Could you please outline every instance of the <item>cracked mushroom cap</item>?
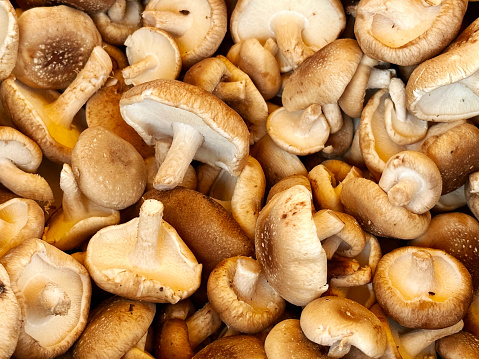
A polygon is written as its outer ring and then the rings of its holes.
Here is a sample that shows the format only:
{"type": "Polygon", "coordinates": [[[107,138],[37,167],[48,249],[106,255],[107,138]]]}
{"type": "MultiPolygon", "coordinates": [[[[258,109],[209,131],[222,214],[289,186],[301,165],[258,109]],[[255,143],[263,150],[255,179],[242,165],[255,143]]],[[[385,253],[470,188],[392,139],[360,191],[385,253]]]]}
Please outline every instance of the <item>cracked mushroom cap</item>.
{"type": "Polygon", "coordinates": [[[179,1],[163,0],[154,0],[148,2],[143,13],[143,26],[153,26],[161,29],[169,33],[175,40],[178,45],[181,54],[183,69],[187,69],[196,63],[204,59],[213,55],[220,45],[224,38],[227,30],[227,15],[225,2],[222,0],[183,0],[179,1]]]}
{"type": "MultiPolygon", "coordinates": [[[[445,122],[471,118],[479,114],[479,94],[477,86],[477,78],[479,74],[479,19],[468,26],[446,50],[437,56],[423,62],[414,69],[406,85],[406,106],[417,118],[429,121],[445,122]]],[[[449,19],[446,26],[450,27],[449,19]]],[[[461,4],[464,1],[456,1],[461,4]]]]}
{"type": "Polygon", "coordinates": [[[394,250],[384,255],[378,263],[373,281],[373,286],[378,303],[387,315],[401,325],[410,328],[436,329],[448,327],[460,321],[465,315],[472,301],[473,291],[471,276],[464,265],[451,255],[441,250],[423,247],[405,246],[394,250]]]}
{"type": "Polygon", "coordinates": [[[0,340],[0,358],[5,359],[11,358],[16,348],[22,325],[21,310],[16,297],[12,289],[8,274],[3,265],[0,264],[0,304],[3,312],[2,319],[0,326],[0,331],[1,335],[0,340]]]}
{"type": "Polygon", "coordinates": [[[74,80],[78,72],[83,68],[95,46],[100,46],[102,42],[101,36],[91,18],[85,12],[63,5],[48,7],[35,7],[23,12],[18,19],[18,24],[20,32],[20,38],[17,61],[13,73],[19,80],[30,87],[42,89],[64,89],[74,80]],[[37,31],[40,27],[43,31],[37,31]]]}
{"type": "Polygon", "coordinates": [[[380,358],[385,352],[387,343],[386,334],[378,318],[369,310],[360,304],[350,299],[331,296],[325,296],[317,299],[311,302],[303,309],[300,319],[300,325],[306,337],[310,340],[321,345],[330,346],[328,354],[328,357],[339,358],[348,353],[353,346],[359,349],[365,354],[373,358],[380,358]]]}
{"type": "Polygon", "coordinates": [[[12,249],[0,259],[0,263],[4,266],[10,277],[12,288],[20,305],[23,319],[23,324],[14,356],[21,358],[53,358],[67,351],[79,337],[86,325],[90,306],[91,290],[91,284],[89,275],[86,269],[68,254],[39,239],[28,239],[12,249]]]}
{"type": "Polygon", "coordinates": [[[0,0],[0,20],[2,18],[0,30],[0,82],[10,75],[15,65],[17,58],[19,39],[19,29],[15,9],[9,0],[0,0]]]}
{"type": "Polygon", "coordinates": [[[463,18],[467,8],[468,0],[397,1],[391,1],[385,2],[374,0],[363,0],[358,3],[354,28],[355,35],[362,49],[369,57],[403,66],[418,64],[438,54],[452,41],[459,32],[463,18]]]}
{"type": "Polygon", "coordinates": [[[97,359],[120,358],[138,343],[148,330],[153,320],[156,310],[155,304],[144,301],[140,301],[114,296],[102,302],[93,310],[85,329],[73,348],[73,359],[97,359]]]}

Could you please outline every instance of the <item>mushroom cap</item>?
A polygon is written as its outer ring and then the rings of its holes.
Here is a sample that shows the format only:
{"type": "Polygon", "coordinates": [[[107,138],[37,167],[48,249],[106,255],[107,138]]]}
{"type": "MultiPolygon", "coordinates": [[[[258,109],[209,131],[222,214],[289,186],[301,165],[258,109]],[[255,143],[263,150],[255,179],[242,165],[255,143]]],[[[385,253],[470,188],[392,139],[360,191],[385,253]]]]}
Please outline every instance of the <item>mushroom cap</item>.
{"type": "Polygon", "coordinates": [[[257,220],[255,240],[256,256],[270,285],[286,300],[295,305],[305,305],[327,290],[326,268],[327,264],[326,254],[320,243],[315,225],[312,216],[312,194],[305,186],[296,185],[275,195],[262,209],[257,220]]]}
{"type": "Polygon", "coordinates": [[[0,32],[0,82],[10,75],[15,65],[17,58],[19,39],[19,29],[15,9],[9,0],[0,0],[0,18],[2,18],[0,32]]]}
{"type": "Polygon", "coordinates": [[[433,216],[430,225],[424,234],[415,239],[411,240],[410,244],[415,246],[431,248],[443,250],[462,262],[471,275],[474,288],[479,288],[479,222],[473,217],[467,214],[459,212],[441,213],[433,216]]]}
{"type": "Polygon", "coordinates": [[[32,358],[36,357],[53,358],[67,351],[79,337],[86,325],[90,305],[91,291],[91,284],[88,272],[82,265],[66,253],[39,239],[28,239],[12,249],[0,259],[0,263],[4,266],[10,277],[12,288],[20,305],[23,319],[23,325],[14,356],[24,358],[32,358]],[[38,291],[49,282],[54,282],[67,294],[71,301],[71,305],[66,315],[52,315],[39,309],[36,302],[38,291]]]}
{"type": "Polygon", "coordinates": [[[88,128],[82,132],[72,151],[72,169],[80,189],[84,195],[94,202],[104,207],[119,210],[126,208],[139,200],[145,189],[147,177],[145,165],[142,157],[131,144],[112,132],[100,126],[88,128]]]}
{"type": "MultiPolygon", "coordinates": [[[[441,54],[419,64],[412,73],[406,85],[406,107],[419,119],[442,122],[471,118],[479,114],[479,98],[477,94],[477,72],[479,68],[479,20],[476,20],[464,30],[450,46],[441,54]]],[[[454,1],[454,3],[461,3],[465,1],[454,1]]],[[[450,26],[448,18],[446,26],[450,26]]]]}
{"type": "Polygon", "coordinates": [[[374,0],[363,0],[357,6],[354,32],[363,51],[370,57],[395,64],[405,66],[418,64],[434,56],[443,50],[454,38],[459,32],[463,18],[467,8],[468,0],[445,0],[436,6],[430,6],[427,1],[391,1],[385,2],[374,0]]]}
{"type": "Polygon", "coordinates": [[[262,341],[256,337],[249,335],[236,335],[232,336],[224,337],[214,341],[198,352],[193,358],[196,359],[221,359],[225,358],[248,359],[267,359],[267,358],[262,341]]]}
{"type": "Polygon", "coordinates": [[[302,185],[306,187],[310,191],[312,191],[310,181],[306,175],[300,174],[295,174],[285,177],[280,180],[273,186],[272,186],[268,192],[268,197],[267,195],[266,204],[274,197],[274,195],[296,185],[302,185]]]}
{"type": "Polygon", "coordinates": [[[443,359],[452,359],[460,357],[464,359],[472,359],[477,358],[479,351],[479,338],[473,334],[465,331],[461,331],[457,333],[447,336],[440,339],[436,342],[436,349],[443,359]]]}
{"type": "Polygon", "coordinates": [[[26,10],[35,7],[57,5],[63,4],[89,13],[95,13],[99,11],[105,11],[111,7],[115,2],[115,0],[92,0],[88,1],[82,0],[18,0],[16,1],[22,10],[26,10]]]}
{"type": "Polygon", "coordinates": [[[373,281],[373,286],[378,303],[387,315],[401,325],[410,328],[440,329],[450,326],[461,320],[465,315],[472,300],[473,290],[471,277],[465,266],[458,260],[451,255],[441,250],[423,247],[406,246],[393,250],[382,257],[378,264],[373,281]],[[431,265],[430,269],[433,274],[433,279],[426,274],[429,283],[425,283],[424,278],[419,279],[418,271],[425,271],[425,265],[431,265]],[[417,279],[418,283],[412,283],[412,278],[417,279]]]}
{"type": "Polygon", "coordinates": [[[120,102],[120,111],[125,121],[137,131],[147,144],[153,145],[156,140],[165,137],[172,137],[172,122],[181,122],[192,126],[202,134],[204,141],[193,159],[222,168],[235,175],[239,174],[246,162],[249,149],[249,132],[242,118],[233,110],[215,96],[200,88],[186,83],[174,80],[160,79],[136,86],[124,93],[120,102]]]}
{"type": "Polygon", "coordinates": [[[170,12],[178,16],[184,17],[184,21],[189,25],[186,29],[181,29],[181,34],[176,35],[172,33],[181,53],[183,69],[187,69],[196,63],[204,59],[213,55],[219,47],[225,36],[227,29],[227,15],[225,2],[222,0],[197,0],[193,1],[189,0],[176,1],[162,0],[154,0],[147,3],[143,15],[143,22],[144,26],[154,26],[162,28],[159,24],[154,25],[154,21],[149,16],[148,12],[161,11],[170,12]]]}
{"type": "Polygon", "coordinates": [[[20,38],[17,61],[13,73],[20,81],[33,88],[50,89],[64,89],[74,80],[78,72],[83,68],[95,46],[101,46],[101,36],[91,18],[85,12],[63,5],[49,7],[37,7],[24,11],[18,19],[18,24],[20,32],[20,38]],[[40,27],[43,31],[37,31],[40,27]]]}
{"type": "Polygon", "coordinates": [[[386,334],[378,318],[369,310],[360,304],[350,299],[332,296],[327,296],[316,299],[308,304],[302,311],[300,319],[300,325],[306,337],[310,340],[319,344],[333,347],[354,346],[361,350],[365,354],[374,358],[379,358],[385,352],[387,343],[386,334]]]}
{"type": "Polygon", "coordinates": [[[36,172],[42,161],[42,152],[39,146],[31,139],[15,128],[6,126],[0,126],[0,158],[6,159],[12,162],[20,169],[26,172],[36,172]]]}
{"type": "Polygon", "coordinates": [[[242,256],[237,256],[228,258],[219,263],[216,267],[210,274],[208,278],[207,290],[209,302],[224,323],[230,327],[242,333],[248,334],[256,333],[264,329],[272,324],[283,314],[285,307],[285,302],[268,283],[264,275],[261,271],[260,265],[253,258],[242,256]],[[236,276],[240,278],[242,285],[250,287],[245,288],[245,293],[242,293],[242,288],[239,289],[234,285],[236,276]]]}
{"type": "Polygon", "coordinates": [[[353,216],[359,223],[364,230],[376,236],[409,239],[415,238],[423,234],[427,229],[431,219],[431,215],[429,211],[422,214],[415,214],[404,208],[392,205],[388,198],[387,193],[382,190],[377,184],[370,180],[363,178],[351,178],[343,184],[340,196],[341,203],[344,205],[345,212],[353,216]]]}
{"type": "Polygon", "coordinates": [[[295,358],[300,359],[327,359],[327,349],[309,340],[304,334],[300,326],[300,319],[287,319],[275,324],[266,337],[264,345],[268,358],[285,359],[295,358]]]}
{"type": "Polygon", "coordinates": [[[337,102],[356,71],[363,54],[356,40],[352,39],[338,39],[325,46],[303,62],[298,67],[285,82],[282,94],[283,105],[287,110],[292,112],[305,109],[311,104],[315,103],[321,105],[338,103],[337,102]]]}
{"type": "Polygon", "coordinates": [[[92,313],[85,329],[73,348],[73,357],[76,359],[97,359],[120,358],[129,350],[134,347],[145,334],[152,323],[156,310],[155,304],[144,301],[140,301],[114,296],[98,304],[92,313]]]}
{"type": "Polygon", "coordinates": [[[7,272],[2,264],[0,264],[0,304],[2,308],[3,316],[0,326],[0,358],[10,358],[14,352],[16,348],[22,325],[21,310],[16,297],[12,289],[9,277],[7,272]]]}

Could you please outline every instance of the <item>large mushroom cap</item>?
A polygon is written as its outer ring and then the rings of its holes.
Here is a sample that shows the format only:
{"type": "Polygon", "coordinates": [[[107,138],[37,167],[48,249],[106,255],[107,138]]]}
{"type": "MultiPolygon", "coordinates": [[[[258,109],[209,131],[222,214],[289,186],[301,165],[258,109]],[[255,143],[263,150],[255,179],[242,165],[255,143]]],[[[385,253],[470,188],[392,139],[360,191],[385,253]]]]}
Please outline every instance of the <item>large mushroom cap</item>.
{"type": "Polygon", "coordinates": [[[16,63],[19,40],[19,31],[16,13],[14,8],[9,0],[1,0],[0,3],[0,47],[0,81],[8,77],[12,71],[16,63]]]}

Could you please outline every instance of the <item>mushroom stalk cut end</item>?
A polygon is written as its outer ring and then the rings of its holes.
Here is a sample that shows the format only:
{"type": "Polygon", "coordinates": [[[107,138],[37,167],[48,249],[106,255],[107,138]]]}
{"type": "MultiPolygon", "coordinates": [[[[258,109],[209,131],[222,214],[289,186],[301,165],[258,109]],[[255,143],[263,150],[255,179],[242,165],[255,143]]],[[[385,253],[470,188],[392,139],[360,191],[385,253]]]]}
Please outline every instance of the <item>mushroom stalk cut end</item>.
{"type": "Polygon", "coordinates": [[[71,301],[67,293],[55,283],[50,282],[45,285],[39,296],[39,300],[41,305],[49,314],[54,315],[59,315],[63,316],[67,315],[69,310],[71,306],[71,301]]]}

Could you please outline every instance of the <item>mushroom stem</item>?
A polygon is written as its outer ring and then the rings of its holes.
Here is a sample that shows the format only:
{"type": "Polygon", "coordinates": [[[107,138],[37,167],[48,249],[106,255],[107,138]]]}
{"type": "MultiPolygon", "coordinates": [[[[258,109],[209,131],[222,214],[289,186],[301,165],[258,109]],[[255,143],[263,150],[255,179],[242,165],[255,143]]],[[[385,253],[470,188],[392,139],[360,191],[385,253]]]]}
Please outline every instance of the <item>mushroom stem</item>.
{"type": "Polygon", "coordinates": [[[188,336],[190,345],[193,350],[209,336],[218,330],[221,326],[222,322],[217,313],[211,307],[210,303],[206,303],[205,305],[186,320],[186,324],[188,329],[188,336]]]}
{"type": "Polygon", "coordinates": [[[231,82],[221,82],[217,84],[212,93],[218,97],[224,102],[233,101],[241,101],[245,100],[246,96],[246,92],[245,81],[235,81],[231,82]]]}
{"type": "Polygon", "coordinates": [[[427,297],[435,295],[436,281],[436,275],[434,266],[434,262],[430,253],[424,250],[417,250],[411,254],[411,265],[407,274],[410,292],[416,297],[427,296],[427,297]]]}
{"type": "Polygon", "coordinates": [[[270,22],[270,26],[275,35],[278,46],[281,53],[284,57],[294,69],[307,58],[314,54],[314,50],[307,46],[302,39],[302,31],[304,28],[304,24],[305,20],[302,16],[284,12],[283,14],[281,12],[274,15],[270,22]]]}
{"type": "Polygon", "coordinates": [[[159,28],[167,32],[174,37],[179,37],[183,36],[188,29],[192,26],[192,16],[188,16],[190,11],[185,10],[181,10],[177,12],[168,11],[150,10],[146,9],[142,14],[144,26],[151,26],[159,28]]]}
{"type": "Polygon", "coordinates": [[[67,315],[69,310],[71,306],[71,301],[67,293],[59,286],[55,283],[49,281],[43,288],[39,294],[38,299],[41,306],[43,308],[51,315],[59,315],[63,316],[67,315]]]}
{"type": "Polygon", "coordinates": [[[61,126],[69,129],[74,117],[86,102],[106,81],[112,69],[112,64],[111,59],[107,52],[100,46],[96,46],[93,50],[88,60],[83,68],[78,74],[75,79],[55,101],[50,104],[45,106],[45,110],[51,120],[61,126]]]}
{"type": "Polygon", "coordinates": [[[71,168],[68,164],[64,164],[62,170],[60,174],[60,187],[63,192],[62,204],[63,212],[64,217],[66,221],[73,221],[77,218],[82,218],[86,211],[85,206],[82,199],[82,194],[79,188],[74,176],[71,168]]]}
{"type": "Polygon", "coordinates": [[[176,187],[183,179],[188,168],[196,153],[196,152],[203,142],[204,138],[202,134],[192,126],[182,123],[176,122],[172,125],[173,129],[173,141],[165,159],[159,168],[158,172],[155,177],[153,185],[155,189],[162,190],[167,190],[176,187]]]}
{"type": "Polygon", "coordinates": [[[47,181],[39,175],[25,172],[20,169],[11,161],[7,159],[0,159],[0,182],[7,188],[19,196],[39,201],[53,202],[54,198],[53,193],[47,181]]]}
{"type": "Polygon", "coordinates": [[[279,50],[278,44],[276,42],[273,38],[268,38],[263,46],[265,50],[269,51],[275,57],[279,50]]]}
{"type": "Polygon", "coordinates": [[[394,69],[387,69],[371,68],[370,73],[367,84],[367,89],[381,89],[388,88],[391,81],[394,77],[396,73],[394,69]]]}
{"type": "Polygon", "coordinates": [[[114,4],[108,9],[107,13],[109,18],[114,22],[121,22],[125,15],[126,9],[126,0],[116,0],[114,4]]]}
{"type": "MultiPolygon", "coordinates": [[[[136,78],[146,72],[158,66],[158,59],[154,56],[150,54],[145,57],[140,61],[130,65],[122,70],[122,74],[125,80],[130,80],[136,78]]],[[[125,81],[127,84],[129,82],[125,81]]]]}
{"type": "MultiPolygon", "coordinates": [[[[305,109],[301,114],[298,121],[294,132],[300,136],[306,136],[310,131],[313,125],[319,120],[324,120],[327,124],[327,122],[322,112],[321,106],[317,104],[312,104],[305,109]]],[[[329,127],[329,125],[326,126],[329,127]]]]}
{"type": "Polygon", "coordinates": [[[137,236],[137,240],[134,248],[129,255],[130,264],[143,269],[148,270],[156,266],[157,256],[156,256],[162,221],[164,205],[159,201],[155,200],[146,200],[143,204],[140,209],[137,236]]]}
{"type": "Polygon", "coordinates": [[[253,300],[256,288],[261,270],[260,266],[255,262],[240,259],[236,261],[236,270],[234,276],[232,285],[235,292],[239,300],[243,301],[246,303],[251,303],[253,300]]]}
{"type": "Polygon", "coordinates": [[[335,104],[326,104],[322,106],[322,110],[325,117],[330,127],[330,133],[333,134],[337,132],[342,128],[343,124],[343,118],[341,110],[338,104],[334,103],[335,104]]]}
{"type": "Polygon", "coordinates": [[[331,260],[334,254],[337,250],[342,241],[343,241],[341,237],[334,235],[328,238],[327,238],[321,243],[324,250],[325,250],[326,254],[328,260],[331,260]]]}
{"type": "Polygon", "coordinates": [[[346,355],[350,351],[351,347],[351,344],[347,343],[348,337],[346,337],[332,344],[330,347],[327,355],[331,358],[341,358],[346,355]]]}
{"type": "Polygon", "coordinates": [[[419,192],[422,186],[421,181],[419,181],[415,178],[411,177],[403,177],[391,188],[389,189],[388,193],[389,202],[395,206],[404,206],[410,203],[411,199],[415,194],[419,192]]]}
{"type": "Polygon", "coordinates": [[[344,227],[345,223],[336,216],[332,210],[323,210],[313,215],[313,220],[315,224],[319,240],[321,241],[330,237],[340,232],[344,227]]]}

